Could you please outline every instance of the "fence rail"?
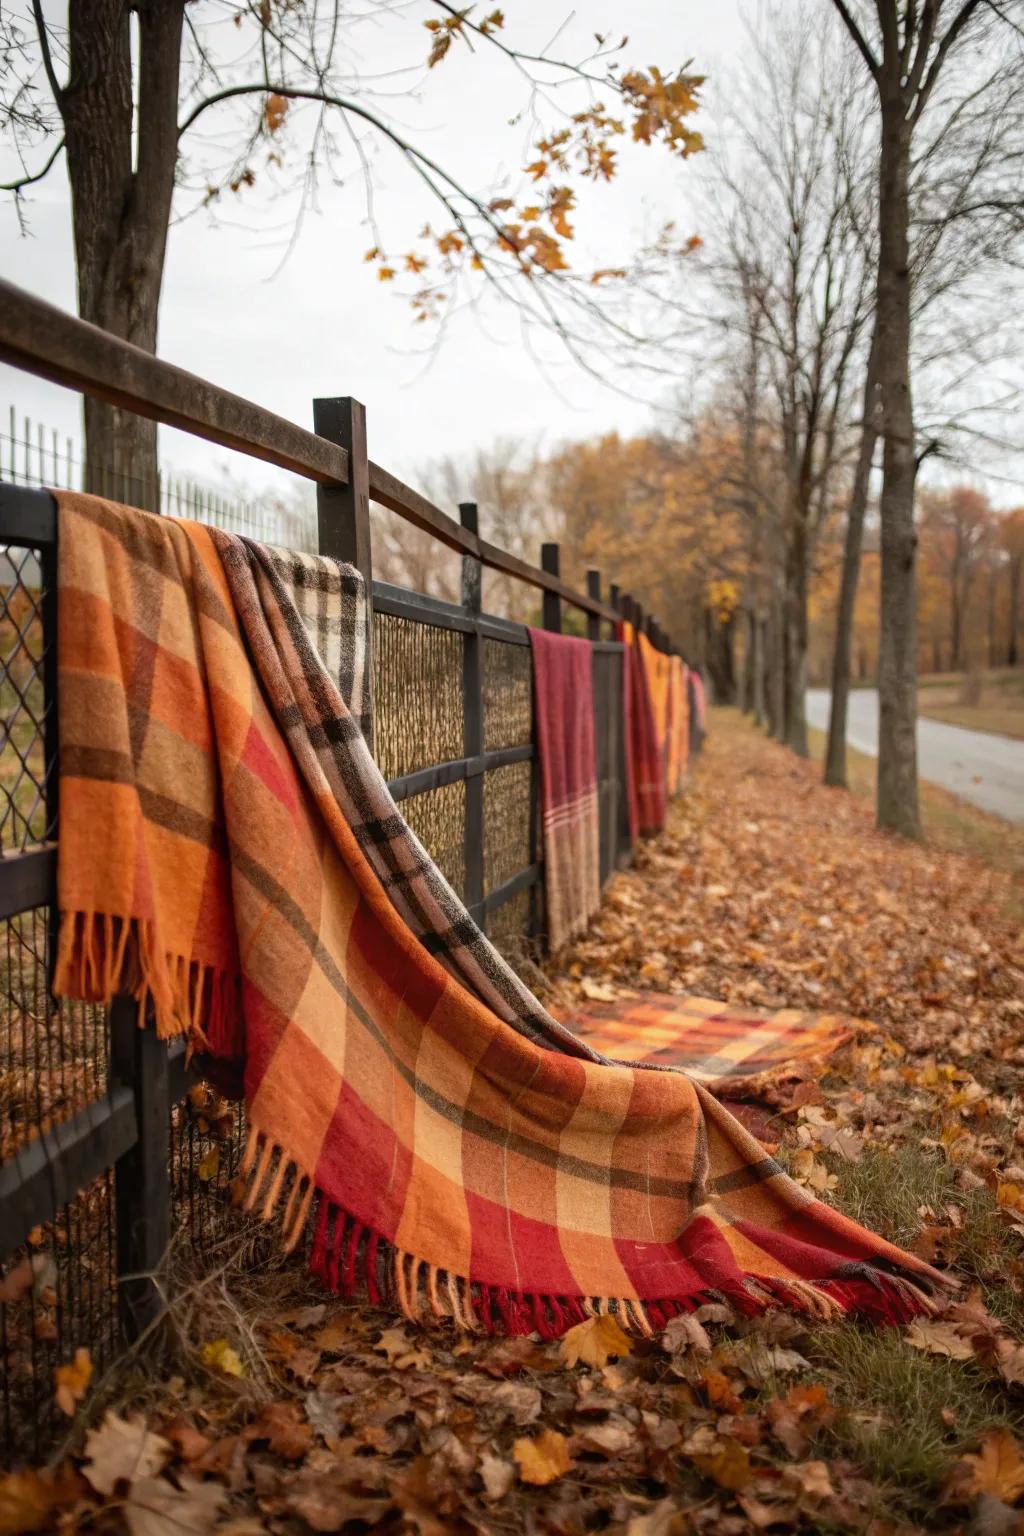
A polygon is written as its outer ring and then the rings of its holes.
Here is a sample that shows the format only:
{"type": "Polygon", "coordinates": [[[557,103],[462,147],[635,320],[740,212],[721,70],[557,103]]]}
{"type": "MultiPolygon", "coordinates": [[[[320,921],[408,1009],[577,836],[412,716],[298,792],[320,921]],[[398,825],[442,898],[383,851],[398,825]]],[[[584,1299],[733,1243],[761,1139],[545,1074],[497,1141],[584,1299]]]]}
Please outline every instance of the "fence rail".
{"type": "MultiPolygon", "coordinates": [[[[153,1278],[173,1229],[182,1228],[198,1246],[231,1222],[231,1188],[244,1129],[242,1115],[187,1068],[184,1050],[138,1028],[135,1003],[118,998],[108,1010],[54,1001],[47,984],[56,925],[56,848],[59,835],[56,648],[58,519],[52,495],[29,485],[0,484],[0,678],[5,730],[0,796],[0,919],[6,942],[0,1013],[0,1262],[33,1278],[25,1296],[0,1300],[0,1438],[11,1458],[38,1453],[47,1436],[51,1367],[84,1343],[99,1360],[158,1316],[163,1302],[153,1278]]],[[[475,505],[463,504],[456,521],[368,459],[364,409],[349,397],[316,401],[310,433],[0,282],[0,356],[22,368],[295,471],[316,482],[318,549],[359,566],[372,594],[371,716],[376,758],[408,820],[483,928],[514,957],[541,943],[543,891],[529,637],[525,626],[481,611],[482,569],[498,570],[543,592],[543,627],[560,630],[566,604],[583,611],[591,644],[597,739],[602,883],[629,853],[623,720],[623,646],[606,632],[608,624],[628,616],[666,649],[668,638],[627,594],[602,598],[599,573],[590,571],[584,593],[560,580],[558,546],[545,545],[537,568],[482,539],[475,505]],[[373,580],[369,502],[378,501],[462,555],[461,601],[456,604],[373,580]]]]}

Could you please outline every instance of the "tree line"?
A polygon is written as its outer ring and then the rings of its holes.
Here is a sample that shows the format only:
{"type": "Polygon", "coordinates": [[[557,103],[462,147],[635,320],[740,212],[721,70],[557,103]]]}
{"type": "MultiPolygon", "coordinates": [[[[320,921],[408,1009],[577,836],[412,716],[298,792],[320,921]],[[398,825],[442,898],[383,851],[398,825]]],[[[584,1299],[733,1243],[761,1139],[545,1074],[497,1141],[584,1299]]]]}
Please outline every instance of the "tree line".
{"type": "MultiPolygon", "coordinates": [[[[432,1],[419,10],[381,0],[376,18],[410,41],[397,89],[390,55],[374,68],[350,42],[364,16],[345,0],[243,0],[235,7],[171,0],[72,0],[61,24],[36,3],[23,12],[0,11],[0,120],[16,166],[5,187],[26,219],[34,186],[56,171],[67,173],[80,314],[140,347],[155,351],[170,221],[245,199],[255,186],[291,200],[296,240],[312,238],[310,217],[326,190],[351,172],[365,179],[370,270],[405,296],[416,319],[440,329],[452,308],[491,298],[517,307],[528,330],[540,327],[581,369],[636,368],[674,400],[656,435],[568,448],[545,465],[549,502],[533,517],[561,519],[572,556],[615,565],[620,581],[653,561],[664,620],[678,634],[680,614],[702,616],[687,642],[726,683],[738,626],[756,705],[779,737],[806,754],[812,595],[825,548],[843,531],[831,669],[832,707],[826,777],[845,782],[845,729],[866,529],[878,556],[877,676],[880,699],[878,825],[917,837],[916,678],[921,656],[918,476],[939,455],[970,465],[1012,437],[1020,351],[1017,315],[1024,208],[1024,0],[768,0],[756,9],[741,55],[719,74],[709,153],[695,124],[705,82],[686,58],[634,66],[627,38],[605,31],[569,48],[559,27],[542,49],[517,39],[502,10],[432,1]],[[479,188],[405,124],[399,104],[437,73],[439,102],[485,57],[521,84],[529,144],[520,172],[479,188]],[[574,219],[581,201],[628,166],[633,145],[664,153],[666,172],[700,189],[689,231],[670,225],[623,264],[573,266],[574,219]],[[395,158],[433,213],[417,234],[388,234],[376,204],[378,154],[395,158]],[[619,474],[621,500],[608,506],[608,482],[619,474]]],[[[85,403],[86,480],[116,469],[141,484],[157,484],[154,424],[93,400],[85,403]]],[[[504,508],[515,468],[507,464],[490,490],[513,543],[515,515],[504,508]]],[[[963,629],[968,551],[950,582],[963,629]]],[[[415,541],[394,548],[397,563],[414,562],[415,541]]]]}

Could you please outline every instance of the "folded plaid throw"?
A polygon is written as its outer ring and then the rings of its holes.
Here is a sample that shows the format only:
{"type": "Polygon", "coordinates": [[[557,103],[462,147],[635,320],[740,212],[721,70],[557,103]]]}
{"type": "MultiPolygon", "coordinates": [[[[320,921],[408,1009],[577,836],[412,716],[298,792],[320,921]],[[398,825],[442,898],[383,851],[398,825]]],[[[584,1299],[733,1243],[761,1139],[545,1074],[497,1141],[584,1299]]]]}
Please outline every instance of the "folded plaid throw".
{"type": "MultiPolygon", "coordinates": [[[[375,812],[380,786],[368,776],[361,810],[350,777],[359,727],[314,647],[279,556],[203,527],[126,511],[94,499],[62,497],[59,544],[61,788],[58,992],[99,1001],[126,990],[151,1007],[160,1034],[184,1033],[199,1048],[243,1063],[250,1136],[244,1163],[249,1206],[280,1217],[289,1249],[311,1232],[311,1266],[328,1286],[389,1300],[411,1318],[453,1317],[462,1327],[551,1334],[612,1305],[624,1326],[645,1333],[709,1295],[726,1295],[747,1312],[780,1301],[822,1316],[851,1309],[890,1319],[929,1309],[938,1274],[820,1203],[795,1184],[700,1083],[678,1071],[607,1064],[557,1026],[539,1028],[542,1010],[508,1023],[481,994],[503,986],[484,973],[478,991],[458,976],[463,938],[435,914],[448,968],[399,910],[416,878],[402,863],[411,844],[375,812]]],[[[356,575],[323,559],[307,569],[312,584],[343,605],[356,575]]],[[[467,928],[468,969],[487,970],[467,928]]]]}
{"type": "Polygon", "coordinates": [[[849,1018],[790,1009],[769,1013],[751,1011],[696,996],[681,997],[653,992],[621,997],[613,1003],[593,1003],[574,1010],[562,1021],[598,1050],[615,1059],[681,1068],[722,1098],[759,1090],[808,1066],[824,1062],[854,1035],[849,1018]]]}
{"type": "MultiPolygon", "coordinates": [[[[616,627],[617,638],[626,644],[624,660],[628,675],[629,706],[626,717],[631,832],[634,842],[638,835],[652,835],[664,828],[666,812],[666,779],[664,745],[664,714],[660,734],[652,682],[653,672],[644,661],[644,647],[653,652],[645,636],[638,635],[631,624],[621,621],[616,627]]],[[[667,707],[667,690],[661,709],[667,707]]]]}
{"type": "Polygon", "coordinates": [[[539,762],[543,835],[546,920],[549,946],[553,952],[583,930],[600,905],[599,828],[591,646],[586,640],[530,628],[529,633],[532,654],[536,736],[539,762]]]}

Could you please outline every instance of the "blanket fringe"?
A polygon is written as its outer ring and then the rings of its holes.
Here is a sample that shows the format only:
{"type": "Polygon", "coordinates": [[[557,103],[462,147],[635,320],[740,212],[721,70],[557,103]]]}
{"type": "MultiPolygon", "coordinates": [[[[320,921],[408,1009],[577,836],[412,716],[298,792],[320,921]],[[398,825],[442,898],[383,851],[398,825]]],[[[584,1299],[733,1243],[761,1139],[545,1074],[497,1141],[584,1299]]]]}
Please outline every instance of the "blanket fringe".
{"type": "Polygon", "coordinates": [[[347,1297],[363,1291],[372,1306],[390,1302],[413,1324],[427,1324],[450,1317],[462,1331],[516,1336],[536,1333],[543,1339],[552,1339],[590,1317],[613,1315],[625,1332],[652,1338],[675,1317],[689,1313],[706,1302],[727,1300],[742,1315],[753,1316],[778,1307],[826,1321],[853,1314],[875,1323],[899,1324],[940,1310],[937,1303],[917,1283],[864,1265],[850,1264],[848,1277],[816,1281],[745,1274],[738,1285],[699,1289],[688,1295],[656,1298],[574,1296],[524,1291],[484,1284],[440,1268],[392,1243],[316,1189],[311,1177],[277,1144],[252,1127],[240,1170],[249,1182],[243,1206],[271,1220],[287,1189],[282,1219],[284,1251],[293,1251],[305,1232],[316,1195],[309,1261],[310,1272],[330,1291],[347,1297]]]}
{"type": "Polygon", "coordinates": [[[130,995],[138,1003],[138,1022],[142,1026],[151,1010],[160,1039],[187,1035],[194,1047],[220,1058],[242,1058],[245,1044],[240,978],[234,973],[167,952],[160,945],[152,922],[104,913],[61,912],[53,991],[97,1003],[108,1003],[117,995],[130,995]]]}

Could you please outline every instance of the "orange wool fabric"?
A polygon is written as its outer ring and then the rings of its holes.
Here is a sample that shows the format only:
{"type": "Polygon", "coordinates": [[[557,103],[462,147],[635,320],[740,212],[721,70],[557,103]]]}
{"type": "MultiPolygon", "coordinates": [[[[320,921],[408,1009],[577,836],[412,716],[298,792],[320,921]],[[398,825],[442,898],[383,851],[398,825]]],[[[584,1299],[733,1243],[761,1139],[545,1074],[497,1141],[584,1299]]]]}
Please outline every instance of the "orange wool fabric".
{"type": "Polygon", "coordinates": [[[679,996],[650,992],[620,997],[613,1003],[591,1003],[574,1010],[562,1020],[597,1051],[621,1061],[680,1067],[721,1098],[754,1094],[824,1062],[853,1037],[855,1024],[845,1016],[808,1013],[794,1008],[768,1013],[745,1009],[697,996],[679,996]]]}
{"type": "Polygon", "coordinates": [[[667,774],[667,792],[670,799],[681,793],[688,763],[689,747],[689,722],[687,676],[687,668],[678,654],[670,657],[668,715],[667,774]]]}
{"type": "Polygon", "coordinates": [[[701,1083],[679,1071],[616,1064],[529,1038],[469,992],[401,919],[331,784],[336,743],[359,729],[329,673],[303,645],[301,620],[268,580],[260,548],[206,528],[128,511],[95,499],[63,496],[59,527],[61,795],[58,992],[100,1001],[126,989],[148,1004],[161,1035],[186,1034],[195,1045],[242,1066],[250,1136],[245,1165],[249,1205],[281,1220],[288,1247],[309,1236],[312,1268],[330,1288],[364,1291],[421,1321],[452,1315],[462,1327],[551,1334],[611,1305],[624,1327],[646,1334],[709,1296],[727,1296],[747,1312],[780,1302],[826,1318],[851,1310],[882,1320],[928,1311],[939,1274],[821,1203],[792,1181],[701,1083]]]}

